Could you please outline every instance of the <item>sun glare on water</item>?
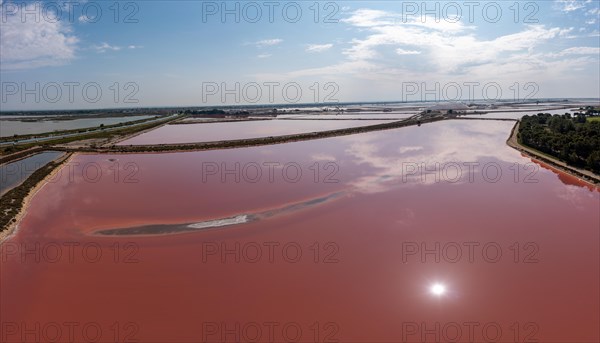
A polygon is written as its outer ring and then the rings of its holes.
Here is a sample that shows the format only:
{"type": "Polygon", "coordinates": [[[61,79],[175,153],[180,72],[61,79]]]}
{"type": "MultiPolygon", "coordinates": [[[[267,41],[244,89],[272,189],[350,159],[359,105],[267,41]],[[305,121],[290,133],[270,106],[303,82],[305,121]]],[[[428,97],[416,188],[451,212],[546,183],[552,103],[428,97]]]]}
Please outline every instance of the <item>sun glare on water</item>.
{"type": "Polygon", "coordinates": [[[440,283],[435,283],[437,284],[433,284],[430,288],[430,291],[433,295],[440,296],[444,295],[446,292],[446,286],[440,283]]]}

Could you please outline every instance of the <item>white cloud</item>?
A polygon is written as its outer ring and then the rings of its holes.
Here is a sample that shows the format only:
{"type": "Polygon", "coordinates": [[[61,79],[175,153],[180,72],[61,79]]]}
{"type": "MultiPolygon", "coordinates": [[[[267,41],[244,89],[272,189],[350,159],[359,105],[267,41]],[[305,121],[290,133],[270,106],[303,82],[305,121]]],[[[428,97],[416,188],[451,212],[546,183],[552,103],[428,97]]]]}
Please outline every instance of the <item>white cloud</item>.
{"type": "Polygon", "coordinates": [[[257,55],[257,58],[262,58],[260,59],[268,58],[272,56],[271,54],[261,54],[257,55]]]}
{"type": "Polygon", "coordinates": [[[137,45],[130,45],[129,44],[128,49],[139,49],[143,48],[143,46],[137,45]]]}
{"type": "MultiPolygon", "coordinates": [[[[66,24],[60,21],[52,22],[45,20],[36,21],[32,20],[21,21],[21,7],[18,8],[15,14],[9,13],[3,13],[4,5],[0,9],[0,16],[4,19],[0,20],[0,63],[2,69],[26,69],[67,64],[75,58],[75,54],[79,40],[72,32],[71,28],[66,24]]],[[[30,3],[26,5],[26,9],[32,9],[42,4],[38,3],[30,3]]]]}
{"type": "Polygon", "coordinates": [[[429,28],[436,31],[450,33],[456,33],[473,29],[473,26],[465,26],[462,22],[458,21],[453,22],[449,20],[436,21],[434,17],[430,16],[425,16],[424,18],[404,17],[400,14],[380,10],[364,9],[360,9],[352,13],[353,14],[348,18],[341,21],[360,28],[370,28],[386,26],[392,26],[407,25],[415,27],[429,28]]]}
{"type": "Polygon", "coordinates": [[[103,53],[110,50],[111,51],[120,51],[122,48],[118,46],[114,46],[109,44],[105,42],[101,43],[103,44],[98,45],[94,45],[93,48],[99,53],[103,53]]]}
{"type": "Polygon", "coordinates": [[[277,39],[269,39],[261,40],[250,44],[257,46],[258,47],[272,46],[277,45],[283,42],[283,39],[275,38],[277,39]]]}
{"type": "Polygon", "coordinates": [[[439,47],[447,47],[451,50],[461,45],[449,42],[449,38],[455,38],[458,33],[472,30],[474,28],[463,25],[460,21],[455,23],[444,21],[436,22],[432,18],[421,20],[401,18],[398,14],[383,11],[362,9],[353,13],[351,17],[344,21],[361,28],[365,28],[373,33],[365,39],[354,39],[352,47],[343,52],[351,59],[356,60],[373,59],[378,57],[377,48],[388,45],[399,45],[403,47],[399,52],[406,51],[418,51],[413,49],[403,49],[412,46],[421,48],[426,47],[432,49],[439,47]]]}
{"type": "Polygon", "coordinates": [[[422,53],[420,51],[412,50],[405,50],[401,48],[396,49],[396,51],[397,55],[417,55],[422,53]]]}
{"type": "Polygon", "coordinates": [[[585,1],[581,0],[555,0],[555,7],[560,10],[564,12],[570,12],[575,11],[582,8],[585,8],[585,1]]]}
{"type": "Polygon", "coordinates": [[[596,7],[591,9],[586,12],[586,15],[600,15],[600,7],[596,7]]]}
{"type": "Polygon", "coordinates": [[[370,60],[378,58],[378,48],[385,46],[402,46],[396,52],[400,54],[405,51],[413,53],[417,51],[426,54],[431,63],[441,71],[453,72],[461,67],[496,60],[504,53],[521,51],[530,49],[548,40],[569,32],[558,28],[548,29],[541,25],[535,25],[527,26],[524,31],[499,37],[492,40],[479,40],[472,34],[463,33],[470,29],[458,23],[451,24],[455,28],[449,28],[447,24],[430,22],[430,24],[414,23],[374,26],[368,29],[373,33],[364,39],[356,39],[352,41],[353,46],[344,52],[351,60],[370,60]],[[416,47],[420,50],[412,49],[407,49],[404,47],[416,47]]]}
{"type": "Polygon", "coordinates": [[[352,16],[346,19],[342,19],[341,21],[358,27],[369,27],[385,25],[391,25],[401,18],[400,17],[389,12],[384,11],[380,10],[366,9],[357,9],[352,15],[352,16]]]}
{"type": "Polygon", "coordinates": [[[425,148],[422,146],[409,146],[405,147],[401,147],[398,149],[398,153],[403,154],[410,152],[414,152],[423,150],[425,148]]]}
{"type": "Polygon", "coordinates": [[[309,52],[322,52],[327,50],[334,46],[332,45],[334,44],[309,44],[307,47],[306,51],[309,52]]]}
{"type": "Polygon", "coordinates": [[[600,56],[600,48],[596,47],[573,47],[561,51],[561,52],[551,55],[557,57],[569,55],[591,55],[600,56]]]}
{"type": "MultiPolygon", "coordinates": [[[[571,28],[551,27],[544,25],[525,25],[517,27],[511,32],[484,38],[478,35],[476,28],[462,23],[437,23],[433,20],[422,22],[398,20],[399,16],[389,12],[363,9],[349,14],[348,18],[340,21],[353,26],[356,36],[350,42],[338,44],[349,44],[342,53],[344,58],[332,64],[314,66],[310,68],[295,70],[282,74],[259,74],[255,76],[265,79],[315,77],[329,78],[333,76],[340,78],[346,92],[360,92],[364,95],[365,82],[370,82],[374,89],[384,89],[376,96],[380,96],[390,87],[397,85],[397,80],[436,82],[477,82],[484,83],[493,80],[500,83],[503,89],[507,89],[517,80],[534,80],[540,84],[552,84],[543,91],[561,86],[555,80],[562,80],[562,85],[582,76],[573,76],[599,61],[595,50],[573,49],[561,53],[556,47],[565,45],[577,29],[571,28]],[[419,53],[417,58],[391,58],[390,52],[406,56],[419,53]]],[[[394,96],[394,92],[387,92],[387,96],[394,96]]]]}
{"type": "Polygon", "coordinates": [[[428,20],[418,20],[403,18],[398,14],[379,10],[361,9],[352,13],[349,18],[341,20],[358,28],[360,33],[367,33],[366,37],[352,39],[350,47],[344,50],[343,54],[347,56],[347,60],[331,66],[303,70],[290,73],[290,75],[303,76],[322,74],[349,73],[359,75],[363,78],[373,77],[374,72],[385,78],[393,73],[403,74],[406,70],[405,66],[396,67],[388,61],[384,66],[380,54],[385,47],[392,47],[398,55],[421,55],[420,62],[429,66],[428,72],[440,75],[454,75],[458,72],[464,74],[480,65],[487,65],[493,67],[488,71],[489,77],[496,74],[493,66],[516,62],[510,57],[527,52],[531,52],[536,48],[553,39],[569,38],[573,28],[549,28],[542,25],[527,25],[519,32],[508,34],[484,41],[475,36],[474,26],[467,26],[460,22],[455,22],[428,20]]]}

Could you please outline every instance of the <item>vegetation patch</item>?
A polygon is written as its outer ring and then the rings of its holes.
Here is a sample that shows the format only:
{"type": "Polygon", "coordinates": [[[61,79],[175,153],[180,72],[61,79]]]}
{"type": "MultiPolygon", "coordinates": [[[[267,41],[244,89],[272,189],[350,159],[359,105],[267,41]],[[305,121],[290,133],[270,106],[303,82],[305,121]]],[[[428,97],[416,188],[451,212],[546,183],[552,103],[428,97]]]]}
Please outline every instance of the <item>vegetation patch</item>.
{"type": "Polygon", "coordinates": [[[555,115],[541,113],[533,116],[524,116],[519,127],[519,142],[556,158],[568,164],[600,174],[600,119],[585,114],[579,113],[572,116],[568,113],[564,115],[555,115]]]}

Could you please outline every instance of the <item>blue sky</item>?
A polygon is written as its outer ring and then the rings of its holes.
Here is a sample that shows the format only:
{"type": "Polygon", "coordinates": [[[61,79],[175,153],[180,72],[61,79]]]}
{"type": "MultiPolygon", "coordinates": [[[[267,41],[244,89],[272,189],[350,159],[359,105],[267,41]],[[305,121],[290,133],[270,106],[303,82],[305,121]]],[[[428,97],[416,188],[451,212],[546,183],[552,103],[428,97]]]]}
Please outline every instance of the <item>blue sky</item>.
{"type": "Polygon", "coordinates": [[[2,110],[29,109],[64,109],[145,106],[193,106],[253,103],[278,103],[340,101],[438,100],[496,98],[498,89],[507,99],[539,98],[600,97],[600,14],[598,1],[580,0],[523,2],[503,1],[492,2],[428,1],[424,9],[422,1],[283,2],[219,1],[115,1],[31,2],[1,0],[0,74],[2,81],[2,110]],[[223,5],[232,12],[223,18],[223,5]],[[91,96],[81,94],[85,84],[91,96]],[[25,88],[38,95],[23,95],[25,88]],[[103,94],[95,96],[98,87],[103,94]]]}

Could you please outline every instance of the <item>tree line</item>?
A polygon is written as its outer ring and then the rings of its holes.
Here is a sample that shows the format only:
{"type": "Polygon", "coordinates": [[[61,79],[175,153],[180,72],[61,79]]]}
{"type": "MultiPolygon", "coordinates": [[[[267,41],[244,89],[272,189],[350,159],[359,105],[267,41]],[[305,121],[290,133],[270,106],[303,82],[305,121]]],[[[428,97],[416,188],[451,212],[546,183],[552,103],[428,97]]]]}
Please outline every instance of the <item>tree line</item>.
{"type": "Polygon", "coordinates": [[[571,165],[589,170],[600,175],[600,120],[588,120],[588,118],[598,118],[593,115],[598,111],[593,111],[588,111],[581,113],[558,115],[553,115],[546,113],[541,113],[531,116],[526,115],[521,120],[518,135],[519,141],[523,144],[555,157],[571,165]]]}

